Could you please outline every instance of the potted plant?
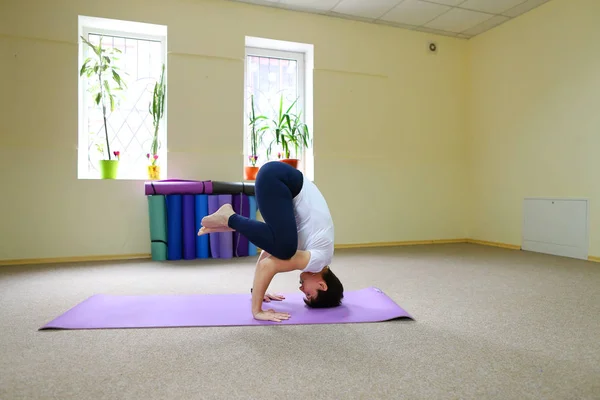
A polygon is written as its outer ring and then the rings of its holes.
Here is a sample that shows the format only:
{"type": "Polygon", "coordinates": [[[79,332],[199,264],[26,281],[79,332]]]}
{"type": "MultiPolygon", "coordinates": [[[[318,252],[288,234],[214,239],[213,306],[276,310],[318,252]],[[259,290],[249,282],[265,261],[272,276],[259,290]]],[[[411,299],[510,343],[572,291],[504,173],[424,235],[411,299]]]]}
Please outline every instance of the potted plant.
{"type": "Polygon", "coordinates": [[[272,121],[274,134],[274,138],[271,142],[267,151],[269,156],[274,143],[281,146],[282,152],[278,153],[278,159],[296,168],[298,167],[300,153],[302,148],[309,145],[310,136],[308,126],[301,120],[301,113],[297,114],[291,113],[292,108],[296,105],[297,99],[291,104],[285,112],[283,112],[283,97],[281,95],[278,115],[276,119],[272,121]],[[294,152],[294,158],[291,158],[292,154],[291,149],[293,148],[294,152]]]}
{"type": "Polygon", "coordinates": [[[163,63],[160,80],[155,83],[152,100],[149,105],[149,111],[153,118],[154,133],[150,152],[147,156],[151,163],[148,167],[148,175],[149,179],[154,180],[160,179],[160,166],[156,165],[158,158],[158,154],[159,144],[158,135],[161,121],[164,115],[166,86],[164,80],[165,70],[165,66],[163,63]]]}
{"type": "MultiPolygon", "coordinates": [[[[284,155],[287,142],[281,140],[283,132],[285,132],[287,124],[286,116],[291,110],[296,103],[295,100],[284,113],[283,108],[283,94],[280,98],[279,107],[277,115],[275,118],[269,121],[272,134],[272,139],[268,146],[267,151],[267,157],[270,158],[272,150],[274,144],[281,146],[284,150],[284,155]]],[[[281,151],[278,154],[278,159],[281,160],[281,151]]]]}
{"type": "Polygon", "coordinates": [[[264,116],[255,114],[254,97],[252,94],[251,99],[251,112],[249,116],[250,136],[250,144],[251,146],[249,158],[250,165],[245,166],[244,171],[244,180],[255,180],[259,169],[256,165],[258,158],[258,148],[262,141],[262,136],[265,130],[269,128],[262,122],[268,119],[264,116]]]}
{"type": "Polygon", "coordinates": [[[80,70],[80,76],[84,75],[88,78],[93,80],[88,89],[96,105],[101,107],[103,115],[103,121],[106,143],[106,152],[108,159],[100,160],[100,170],[102,179],[115,179],[117,175],[119,161],[119,157],[113,160],[111,155],[107,124],[107,102],[112,113],[118,100],[114,92],[126,89],[126,84],[121,77],[116,62],[118,60],[117,53],[121,53],[120,50],[112,47],[106,49],[102,48],[102,36],[97,47],[81,36],[82,41],[92,49],[93,54],[85,60],[80,70]]]}
{"type": "Polygon", "coordinates": [[[301,113],[297,114],[288,113],[285,117],[286,121],[285,129],[282,132],[280,136],[280,141],[284,152],[282,161],[287,163],[297,168],[302,149],[309,146],[310,134],[307,125],[301,120],[301,113]],[[294,149],[293,153],[289,150],[294,149]],[[293,154],[294,158],[290,158],[293,154]]]}

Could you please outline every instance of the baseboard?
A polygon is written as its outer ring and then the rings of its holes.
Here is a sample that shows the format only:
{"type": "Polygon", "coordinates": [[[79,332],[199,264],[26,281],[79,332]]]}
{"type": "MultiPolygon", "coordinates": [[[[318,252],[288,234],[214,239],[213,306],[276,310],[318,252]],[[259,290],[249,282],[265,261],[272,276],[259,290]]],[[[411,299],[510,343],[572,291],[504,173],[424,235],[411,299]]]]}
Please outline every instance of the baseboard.
{"type": "Polygon", "coordinates": [[[138,254],[110,255],[88,256],[63,257],[49,258],[25,259],[4,260],[0,260],[0,266],[19,265],[51,264],[64,263],[89,262],[98,261],[118,261],[140,259],[150,259],[152,254],[140,253],[138,254]]]}
{"type": "MultiPolygon", "coordinates": [[[[442,244],[468,243],[486,246],[491,246],[514,250],[520,250],[521,246],[517,245],[479,240],[466,239],[439,239],[431,240],[409,241],[382,242],[366,243],[337,244],[334,248],[339,249],[374,248],[377,247],[392,247],[422,245],[442,244]]],[[[104,261],[118,261],[140,259],[150,259],[152,255],[145,253],[137,254],[113,255],[88,256],[27,259],[0,260],[0,266],[17,265],[50,264],[83,262],[104,261]]],[[[587,260],[600,263],[600,257],[590,256],[587,260]]]]}
{"type": "MultiPolygon", "coordinates": [[[[140,253],[138,254],[110,255],[92,256],[63,257],[49,258],[26,259],[0,260],[0,266],[19,265],[50,264],[83,262],[106,261],[118,261],[138,259],[150,259],[152,254],[140,253]]],[[[389,247],[436,244],[466,243],[469,239],[442,239],[438,240],[405,241],[389,242],[362,243],[346,244],[342,244],[334,245],[336,249],[368,248],[381,247],[389,247]]],[[[260,249],[257,250],[260,254],[260,249]]]]}
{"type": "Polygon", "coordinates": [[[508,244],[499,242],[494,242],[481,240],[471,239],[467,239],[466,242],[468,243],[481,245],[488,246],[504,248],[506,249],[519,250],[521,249],[521,246],[519,245],[508,244]]]}
{"type": "Polygon", "coordinates": [[[363,243],[343,244],[336,244],[334,248],[338,249],[368,248],[379,247],[388,247],[409,246],[418,245],[439,244],[466,243],[469,239],[438,239],[434,240],[406,241],[384,242],[363,243]]]}

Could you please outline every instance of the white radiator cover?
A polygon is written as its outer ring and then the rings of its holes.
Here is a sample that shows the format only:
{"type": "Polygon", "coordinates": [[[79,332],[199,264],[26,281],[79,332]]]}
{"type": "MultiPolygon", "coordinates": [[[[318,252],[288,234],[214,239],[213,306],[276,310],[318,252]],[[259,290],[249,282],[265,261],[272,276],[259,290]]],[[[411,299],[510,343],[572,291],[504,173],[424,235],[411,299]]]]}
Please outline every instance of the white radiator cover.
{"type": "Polygon", "coordinates": [[[589,203],[587,199],[549,198],[525,198],[523,204],[523,217],[522,246],[523,250],[581,259],[587,259],[589,248],[589,203]]]}

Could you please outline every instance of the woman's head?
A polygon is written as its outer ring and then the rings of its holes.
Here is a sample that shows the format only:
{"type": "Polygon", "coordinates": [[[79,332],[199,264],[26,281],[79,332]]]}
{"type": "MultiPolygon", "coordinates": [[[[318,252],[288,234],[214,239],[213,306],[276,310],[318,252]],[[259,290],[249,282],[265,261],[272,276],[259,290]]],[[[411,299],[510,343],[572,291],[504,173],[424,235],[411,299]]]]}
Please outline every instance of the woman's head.
{"type": "Polygon", "coordinates": [[[300,290],[306,295],[305,302],[308,306],[315,308],[327,308],[339,306],[343,297],[343,285],[329,267],[325,267],[321,272],[317,273],[303,272],[300,276],[300,290]]]}

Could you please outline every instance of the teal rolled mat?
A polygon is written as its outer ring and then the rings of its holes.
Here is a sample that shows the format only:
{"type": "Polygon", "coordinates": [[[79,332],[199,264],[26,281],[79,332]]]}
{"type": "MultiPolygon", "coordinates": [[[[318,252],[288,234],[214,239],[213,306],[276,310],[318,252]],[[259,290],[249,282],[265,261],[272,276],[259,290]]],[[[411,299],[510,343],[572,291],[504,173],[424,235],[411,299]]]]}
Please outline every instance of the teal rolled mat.
{"type": "Polygon", "coordinates": [[[152,260],[163,261],[167,259],[167,251],[168,247],[167,242],[167,228],[165,195],[147,195],[148,203],[151,246],[151,254],[152,260]]]}

